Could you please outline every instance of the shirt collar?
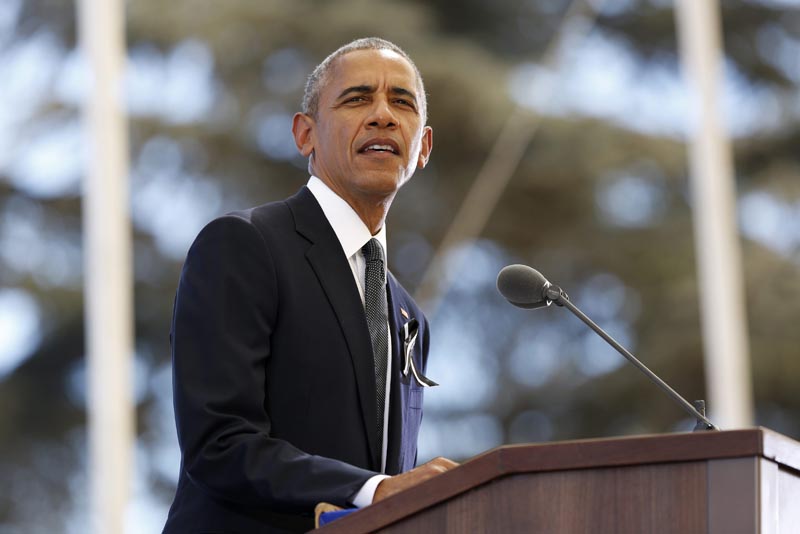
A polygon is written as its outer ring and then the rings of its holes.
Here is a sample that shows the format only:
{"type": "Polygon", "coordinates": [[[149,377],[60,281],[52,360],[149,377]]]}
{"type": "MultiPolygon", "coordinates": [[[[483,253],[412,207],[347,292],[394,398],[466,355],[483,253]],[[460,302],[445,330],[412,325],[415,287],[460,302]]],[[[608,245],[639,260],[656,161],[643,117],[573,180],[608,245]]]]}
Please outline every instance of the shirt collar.
{"type": "Polygon", "coordinates": [[[347,258],[351,257],[356,253],[373,237],[377,239],[383,247],[385,255],[388,259],[388,254],[386,242],[386,224],[383,225],[377,234],[373,236],[359,216],[348,203],[329,188],[321,179],[312,175],[307,184],[308,188],[314,196],[322,209],[325,216],[335,233],[347,258]]]}

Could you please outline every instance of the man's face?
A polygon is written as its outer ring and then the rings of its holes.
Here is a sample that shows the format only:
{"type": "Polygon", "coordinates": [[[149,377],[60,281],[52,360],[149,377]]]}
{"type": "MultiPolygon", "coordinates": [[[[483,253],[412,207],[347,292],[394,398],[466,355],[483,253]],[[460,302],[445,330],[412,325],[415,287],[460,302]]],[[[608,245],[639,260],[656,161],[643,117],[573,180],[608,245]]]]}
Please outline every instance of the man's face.
{"type": "Polygon", "coordinates": [[[412,176],[417,167],[425,167],[432,147],[432,130],[424,125],[420,106],[423,95],[418,94],[417,79],[413,68],[403,57],[389,50],[357,50],[338,58],[321,90],[317,118],[301,115],[296,116],[293,132],[298,146],[305,157],[311,155],[311,170],[340,196],[351,204],[392,195],[412,176]]]}

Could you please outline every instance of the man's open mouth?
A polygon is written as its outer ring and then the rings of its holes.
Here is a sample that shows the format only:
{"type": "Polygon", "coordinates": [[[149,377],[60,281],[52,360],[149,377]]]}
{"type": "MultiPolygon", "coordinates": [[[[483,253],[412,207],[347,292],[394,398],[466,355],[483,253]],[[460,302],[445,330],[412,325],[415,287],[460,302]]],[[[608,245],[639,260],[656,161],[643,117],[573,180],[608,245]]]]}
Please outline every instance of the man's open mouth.
{"type": "Polygon", "coordinates": [[[363,145],[358,151],[360,153],[384,153],[399,154],[398,146],[393,141],[387,140],[382,140],[378,141],[369,141],[363,145]]]}

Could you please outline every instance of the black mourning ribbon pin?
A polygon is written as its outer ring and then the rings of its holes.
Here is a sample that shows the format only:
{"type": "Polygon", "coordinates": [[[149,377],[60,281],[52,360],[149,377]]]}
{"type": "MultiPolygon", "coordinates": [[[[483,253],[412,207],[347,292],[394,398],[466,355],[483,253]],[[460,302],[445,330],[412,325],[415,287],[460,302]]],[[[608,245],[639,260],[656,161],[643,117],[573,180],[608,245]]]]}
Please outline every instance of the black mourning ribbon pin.
{"type": "Polygon", "coordinates": [[[403,376],[408,377],[410,371],[415,381],[422,387],[434,387],[440,385],[433,381],[417,370],[412,356],[414,347],[418,336],[418,331],[419,325],[417,319],[412,319],[404,324],[402,331],[403,335],[403,351],[404,357],[403,376]]]}

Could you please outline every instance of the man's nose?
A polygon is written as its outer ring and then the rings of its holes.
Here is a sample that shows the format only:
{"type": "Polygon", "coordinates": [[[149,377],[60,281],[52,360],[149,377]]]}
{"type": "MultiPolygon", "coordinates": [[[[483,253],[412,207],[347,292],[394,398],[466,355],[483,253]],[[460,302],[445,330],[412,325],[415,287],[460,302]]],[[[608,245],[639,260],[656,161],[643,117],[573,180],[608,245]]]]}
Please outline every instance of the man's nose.
{"type": "Polygon", "coordinates": [[[370,126],[382,128],[390,128],[398,126],[398,119],[396,115],[393,111],[388,101],[384,99],[376,99],[373,106],[372,105],[371,113],[368,119],[368,123],[370,126]]]}

